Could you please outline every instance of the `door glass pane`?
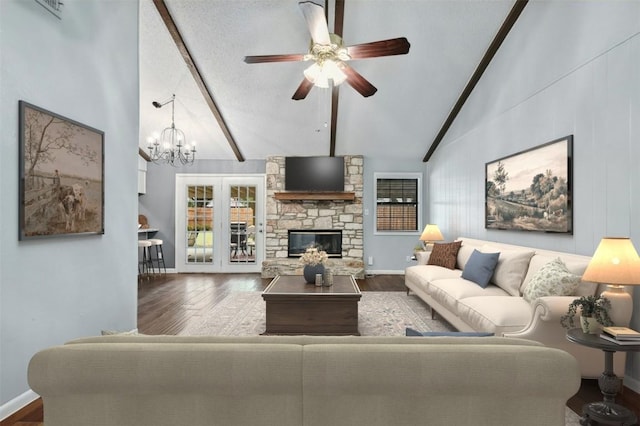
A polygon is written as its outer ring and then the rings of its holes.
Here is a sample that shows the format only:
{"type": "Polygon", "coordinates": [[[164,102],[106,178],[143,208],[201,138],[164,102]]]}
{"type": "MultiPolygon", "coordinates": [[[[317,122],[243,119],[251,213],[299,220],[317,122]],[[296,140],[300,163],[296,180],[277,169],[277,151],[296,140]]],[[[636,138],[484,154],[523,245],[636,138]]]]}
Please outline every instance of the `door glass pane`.
{"type": "Polygon", "coordinates": [[[214,254],[213,249],[213,227],[214,213],[213,205],[214,195],[213,186],[209,185],[190,185],[187,187],[186,212],[186,219],[187,232],[185,233],[187,250],[186,257],[187,263],[212,263],[214,254]]]}
{"type": "Polygon", "coordinates": [[[251,185],[230,185],[230,191],[231,197],[229,205],[229,237],[230,235],[229,246],[230,254],[229,258],[231,263],[249,263],[254,264],[256,261],[256,246],[255,241],[256,225],[256,187],[251,185]]]}

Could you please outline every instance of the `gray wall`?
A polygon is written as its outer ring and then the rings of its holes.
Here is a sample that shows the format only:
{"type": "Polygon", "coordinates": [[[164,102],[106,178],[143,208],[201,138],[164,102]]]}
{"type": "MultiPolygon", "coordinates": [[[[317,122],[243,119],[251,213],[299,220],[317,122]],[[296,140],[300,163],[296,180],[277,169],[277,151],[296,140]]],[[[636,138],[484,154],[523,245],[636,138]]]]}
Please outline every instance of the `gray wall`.
{"type": "Polygon", "coordinates": [[[100,334],[101,329],[131,329],[136,327],[137,299],[137,279],[135,222],[137,209],[136,183],[138,127],[138,3],[133,1],[64,0],[63,20],[59,20],[34,1],[2,0],[0,4],[0,124],[3,154],[0,158],[0,197],[2,204],[0,217],[0,419],[36,398],[27,385],[27,363],[36,351],[77,337],[100,334]],[[18,241],[18,100],[23,100],[105,132],[105,235],[85,236],[18,241]]]}
{"type": "MultiPolygon", "coordinates": [[[[588,255],[592,254],[603,236],[629,236],[640,249],[640,80],[640,2],[567,2],[530,2],[447,136],[428,165],[431,220],[440,225],[444,233],[588,255]],[[574,134],[574,235],[559,235],[491,230],[484,230],[484,201],[485,163],[570,134],[574,134]]],[[[627,364],[626,385],[640,392],[640,355],[635,353],[627,364]]],[[[633,328],[640,329],[640,288],[635,286],[633,328]]]]}
{"type": "MultiPolygon", "coordinates": [[[[425,164],[418,158],[413,162],[365,157],[364,162],[364,181],[363,210],[368,210],[369,214],[364,214],[364,251],[365,271],[372,274],[402,274],[407,266],[416,265],[414,261],[406,261],[406,256],[412,256],[414,247],[420,243],[419,238],[422,229],[417,233],[402,235],[375,235],[375,209],[376,205],[374,173],[423,173],[422,181],[423,191],[426,186],[425,164]],[[373,265],[367,265],[369,256],[373,257],[373,265]]],[[[428,193],[424,193],[422,214],[423,226],[429,219],[426,210],[428,193]]],[[[446,239],[452,240],[455,236],[445,235],[446,239]]]]}
{"type": "Polygon", "coordinates": [[[188,173],[197,174],[265,174],[265,160],[248,160],[243,162],[224,160],[196,160],[192,166],[173,167],[169,165],[162,165],[151,163],[147,165],[146,193],[138,196],[138,213],[146,216],[150,227],[160,229],[154,237],[163,239],[163,251],[167,268],[175,268],[175,175],[188,173]]]}
{"type": "MultiPolygon", "coordinates": [[[[199,160],[192,166],[173,167],[165,165],[148,164],[146,193],[139,196],[139,213],[147,217],[150,227],[160,229],[156,237],[163,239],[163,247],[167,268],[175,268],[175,207],[175,175],[185,173],[246,174],[265,173],[265,160],[249,160],[244,162],[217,160],[199,160]]],[[[375,210],[374,183],[374,172],[423,172],[426,166],[417,158],[415,162],[393,161],[364,157],[364,189],[363,200],[364,208],[369,210],[369,215],[364,217],[365,263],[369,256],[374,256],[374,265],[365,267],[368,272],[377,273],[402,273],[405,267],[416,262],[406,262],[406,256],[411,256],[413,248],[419,241],[419,234],[386,236],[374,235],[374,214],[375,210]]],[[[453,239],[456,235],[444,235],[448,239],[453,239]]],[[[427,215],[423,213],[423,221],[427,221],[427,215]]]]}

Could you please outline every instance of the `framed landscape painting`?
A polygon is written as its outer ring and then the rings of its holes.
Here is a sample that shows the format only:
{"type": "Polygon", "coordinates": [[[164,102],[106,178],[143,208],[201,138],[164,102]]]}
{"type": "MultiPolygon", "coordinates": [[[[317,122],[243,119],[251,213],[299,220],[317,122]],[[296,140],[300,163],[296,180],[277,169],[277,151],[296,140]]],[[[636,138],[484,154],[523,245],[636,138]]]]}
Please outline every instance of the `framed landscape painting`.
{"type": "Polygon", "coordinates": [[[103,132],[20,100],[19,105],[19,171],[20,175],[19,206],[19,240],[23,239],[90,234],[104,234],[104,136],[103,132]]]}
{"type": "Polygon", "coordinates": [[[530,231],[573,234],[572,181],[572,154],[573,134],[525,151],[487,163],[485,169],[485,229],[530,231]]]}

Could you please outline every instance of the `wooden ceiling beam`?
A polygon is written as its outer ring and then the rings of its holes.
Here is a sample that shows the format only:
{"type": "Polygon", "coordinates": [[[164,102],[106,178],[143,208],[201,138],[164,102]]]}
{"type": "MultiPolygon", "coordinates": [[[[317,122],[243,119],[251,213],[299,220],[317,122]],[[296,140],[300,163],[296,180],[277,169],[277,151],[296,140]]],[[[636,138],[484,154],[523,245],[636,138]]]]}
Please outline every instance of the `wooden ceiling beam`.
{"type": "Polygon", "coordinates": [[[451,126],[480,79],[484,72],[487,68],[503,42],[518,19],[521,13],[527,4],[529,0],[516,0],[512,8],[479,64],[457,101],[436,137],[433,141],[427,153],[423,159],[423,162],[428,162],[431,157],[451,126]]]}
{"type": "Polygon", "coordinates": [[[178,29],[176,24],[167,7],[164,0],[153,0],[154,4],[160,15],[167,29],[171,35],[177,48],[185,62],[206,102],[217,121],[238,161],[243,162],[245,159],[241,152],[224,119],[215,101],[211,92],[205,82],[200,71],[197,66],[178,29]]]}

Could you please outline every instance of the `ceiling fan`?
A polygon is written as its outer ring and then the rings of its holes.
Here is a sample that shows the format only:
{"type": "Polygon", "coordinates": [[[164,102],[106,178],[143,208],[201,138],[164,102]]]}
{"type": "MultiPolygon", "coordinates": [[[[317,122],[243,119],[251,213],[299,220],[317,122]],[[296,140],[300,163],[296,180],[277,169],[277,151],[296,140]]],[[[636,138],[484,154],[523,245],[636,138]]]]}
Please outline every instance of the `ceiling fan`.
{"type": "Polygon", "coordinates": [[[244,61],[249,64],[271,62],[308,61],[315,61],[312,65],[304,71],[305,77],[293,96],[293,100],[300,100],[306,97],[314,85],[321,87],[328,87],[328,80],[332,80],[334,86],[345,81],[364,97],[372,96],[377,90],[369,81],[347,64],[348,60],[407,54],[410,47],[408,40],[404,37],[378,41],[349,46],[344,46],[342,39],[339,35],[329,33],[323,7],[310,1],[303,1],[298,3],[305,19],[311,35],[310,51],[306,54],[290,54],[251,56],[245,56],[244,61]]]}

